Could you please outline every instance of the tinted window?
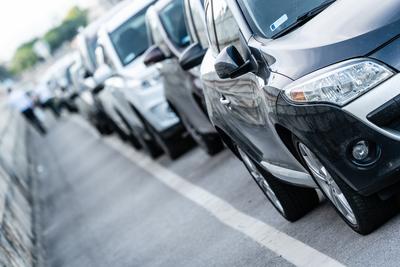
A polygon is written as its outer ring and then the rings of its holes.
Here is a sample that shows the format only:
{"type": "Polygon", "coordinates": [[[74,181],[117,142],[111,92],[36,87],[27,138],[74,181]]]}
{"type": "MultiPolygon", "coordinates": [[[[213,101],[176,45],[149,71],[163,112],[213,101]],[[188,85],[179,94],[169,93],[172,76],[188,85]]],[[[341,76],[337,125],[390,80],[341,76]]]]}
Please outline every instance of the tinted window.
{"type": "Polygon", "coordinates": [[[326,0],[267,0],[239,0],[246,13],[249,17],[249,21],[253,24],[257,31],[269,39],[292,24],[296,21],[298,17],[328,1],[326,0]]]}
{"type": "Polygon", "coordinates": [[[184,14],[183,4],[183,0],[175,0],[162,9],[159,14],[162,23],[169,37],[174,44],[175,45],[180,48],[184,48],[190,44],[190,39],[186,28],[184,14]]]}
{"type": "MultiPolygon", "coordinates": [[[[213,2],[211,1],[207,1],[205,5],[206,5],[205,8],[206,15],[205,13],[206,21],[206,26],[210,47],[214,55],[218,54],[219,52],[214,26],[214,18],[212,8],[213,2]]],[[[221,0],[217,0],[219,1],[221,0]]]]}
{"type": "Polygon", "coordinates": [[[133,61],[147,50],[149,46],[148,42],[147,27],[146,29],[145,14],[146,10],[142,10],[142,11],[127,21],[113,32],[110,35],[111,40],[120,59],[122,65],[125,66],[133,61]]]}
{"type": "Polygon", "coordinates": [[[87,40],[88,42],[88,52],[90,59],[90,60],[95,68],[97,68],[95,52],[95,50],[97,46],[97,40],[98,42],[97,34],[96,36],[91,38],[87,40]]]}
{"type": "Polygon", "coordinates": [[[189,0],[190,9],[191,13],[191,17],[194,28],[195,33],[196,35],[196,39],[195,41],[199,42],[202,46],[203,48],[207,48],[208,46],[207,34],[206,31],[204,17],[204,10],[203,6],[204,6],[203,0],[199,1],[200,0],[189,0]]]}
{"type": "Polygon", "coordinates": [[[225,0],[219,0],[213,1],[214,9],[214,20],[217,39],[219,50],[221,50],[227,46],[231,45],[235,45],[239,50],[240,36],[240,31],[239,27],[234,18],[233,15],[227,5],[225,0]]]}

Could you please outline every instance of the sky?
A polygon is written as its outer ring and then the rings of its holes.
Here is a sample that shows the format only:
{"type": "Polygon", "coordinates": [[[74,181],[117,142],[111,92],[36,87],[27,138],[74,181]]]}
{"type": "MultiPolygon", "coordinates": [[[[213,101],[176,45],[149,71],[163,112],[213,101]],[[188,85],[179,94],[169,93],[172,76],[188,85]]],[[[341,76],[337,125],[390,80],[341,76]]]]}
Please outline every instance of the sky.
{"type": "Polygon", "coordinates": [[[0,62],[10,60],[15,50],[20,44],[33,38],[44,34],[47,30],[61,22],[62,19],[73,5],[77,5],[85,8],[92,5],[98,1],[95,0],[2,0],[0,4],[0,62]]]}

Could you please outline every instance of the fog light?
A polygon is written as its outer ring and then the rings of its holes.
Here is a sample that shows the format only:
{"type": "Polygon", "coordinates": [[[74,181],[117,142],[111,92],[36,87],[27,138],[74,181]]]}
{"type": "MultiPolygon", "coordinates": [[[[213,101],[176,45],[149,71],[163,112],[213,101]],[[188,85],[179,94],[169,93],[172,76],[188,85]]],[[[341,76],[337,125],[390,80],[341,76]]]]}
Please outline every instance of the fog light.
{"type": "Polygon", "coordinates": [[[358,141],[353,147],[352,152],[352,156],[358,161],[363,161],[367,159],[370,153],[368,141],[358,141]]]}

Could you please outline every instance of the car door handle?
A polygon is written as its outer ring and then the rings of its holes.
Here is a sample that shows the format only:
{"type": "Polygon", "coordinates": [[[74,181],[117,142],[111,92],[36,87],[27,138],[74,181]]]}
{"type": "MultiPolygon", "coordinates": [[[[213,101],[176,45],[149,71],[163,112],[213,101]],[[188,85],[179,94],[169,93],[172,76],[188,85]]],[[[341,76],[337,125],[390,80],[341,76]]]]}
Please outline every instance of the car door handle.
{"type": "Polygon", "coordinates": [[[221,97],[220,99],[220,103],[226,106],[230,105],[231,101],[225,98],[226,97],[221,97]]]}

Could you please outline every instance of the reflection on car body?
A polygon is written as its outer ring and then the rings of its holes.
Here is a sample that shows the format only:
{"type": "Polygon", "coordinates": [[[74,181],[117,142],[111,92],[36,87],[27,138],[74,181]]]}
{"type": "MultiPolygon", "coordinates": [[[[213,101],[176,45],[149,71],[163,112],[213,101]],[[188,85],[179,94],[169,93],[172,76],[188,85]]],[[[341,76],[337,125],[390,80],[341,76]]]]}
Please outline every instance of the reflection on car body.
{"type": "Polygon", "coordinates": [[[348,225],[361,234],[369,233],[390,217],[394,210],[391,198],[397,190],[388,186],[397,182],[394,176],[397,171],[385,163],[397,160],[387,145],[392,144],[396,129],[393,116],[386,113],[396,114],[396,92],[389,93],[390,97],[377,97],[380,91],[388,96],[386,89],[395,74],[394,67],[398,58],[388,60],[386,55],[391,54],[395,46],[389,47],[384,45],[393,41],[398,34],[400,4],[396,1],[388,1],[378,6],[372,1],[357,2],[320,0],[303,2],[281,1],[223,1],[209,0],[205,2],[206,12],[206,22],[210,46],[202,65],[202,72],[209,112],[213,123],[224,135],[224,139],[241,158],[257,182],[281,214],[290,220],[298,218],[316,205],[314,188],[317,184],[348,225]],[[295,212],[295,202],[304,203],[302,212],[295,212]],[[350,23],[359,13],[368,14],[354,23],[350,23]],[[376,205],[382,208],[378,211],[368,209],[364,205],[376,205]],[[292,194],[292,202],[286,198],[285,194],[292,194]],[[364,203],[354,201],[361,198],[364,203]],[[343,14],[338,20],[337,14],[343,14]],[[260,174],[264,179],[260,183],[260,174]],[[374,8],[373,13],[367,11],[374,8]]]}

